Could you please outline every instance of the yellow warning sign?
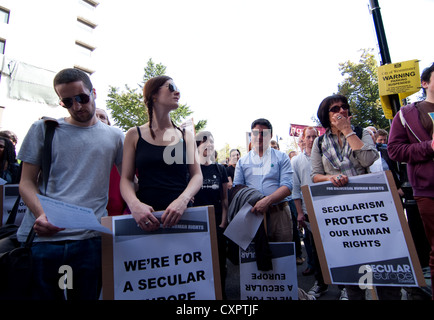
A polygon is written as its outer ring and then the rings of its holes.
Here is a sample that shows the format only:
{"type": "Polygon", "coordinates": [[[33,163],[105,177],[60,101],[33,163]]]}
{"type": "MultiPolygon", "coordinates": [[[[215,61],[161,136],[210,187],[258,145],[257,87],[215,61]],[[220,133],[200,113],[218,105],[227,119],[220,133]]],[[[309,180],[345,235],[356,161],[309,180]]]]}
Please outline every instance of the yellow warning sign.
{"type": "Polygon", "coordinates": [[[387,119],[393,119],[392,110],[387,95],[398,94],[400,100],[401,100],[419,91],[421,87],[420,81],[419,64],[419,60],[412,60],[384,65],[378,68],[378,81],[380,98],[384,113],[387,119]]]}

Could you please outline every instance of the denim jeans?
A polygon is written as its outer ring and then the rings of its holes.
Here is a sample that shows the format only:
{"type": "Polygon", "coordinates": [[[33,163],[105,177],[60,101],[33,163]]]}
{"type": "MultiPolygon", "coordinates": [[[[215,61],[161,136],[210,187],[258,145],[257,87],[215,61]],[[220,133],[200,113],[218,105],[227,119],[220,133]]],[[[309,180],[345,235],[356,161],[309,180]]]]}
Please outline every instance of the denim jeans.
{"type": "Polygon", "coordinates": [[[101,288],[101,238],[93,238],[84,240],[48,242],[34,242],[32,248],[33,264],[33,293],[32,298],[36,300],[76,300],[98,300],[101,288]],[[67,270],[66,275],[70,277],[68,284],[72,284],[72,288],[67,286],[65,291],[59,284],[59,280],[65,277],[64,271],[59,273],[59,268],[63,265],[67,266],[67,270]]]}

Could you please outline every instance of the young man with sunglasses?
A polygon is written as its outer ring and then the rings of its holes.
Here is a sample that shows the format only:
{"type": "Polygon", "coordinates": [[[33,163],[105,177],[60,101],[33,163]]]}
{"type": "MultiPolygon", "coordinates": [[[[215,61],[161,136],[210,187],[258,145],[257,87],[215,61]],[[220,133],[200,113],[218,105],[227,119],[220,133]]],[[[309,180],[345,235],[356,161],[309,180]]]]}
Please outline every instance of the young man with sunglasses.
{"type": "Polygon", "coordinates": [[[254,121],[251,126],[251,138],[252,150],[238,161],[235,171],[234,182],[234,186],[243,185],[256,189],[266,197],[258,201],[250,212],[266,215],[267,220],[268,240],[274,242],[290,242],[293,238],[293,230],[291,214],[288,203],[292,188],[292,175],[293,173],[289,157],[285,153],[270,147],[270,141],[272,137],[272,124],[267,120],[262,118],[254,121]]]}
{"type": "Polygon", "coordinates": [[[32,253],[34,264],[34,299],[53,300],[64,299],[64,293],[59,286],[58,282],[60,278],[59,267],[66,264],[72,268],[73,289],[67,291],[67,299],[86,300],[95,300],[99,298],[101,283],[101,241],[99,232],[82,229],[65,229],[55,226],[49,222],[37,195],[38,193],[59,201],[92,209],[98,220],[107,215],[106,207],[108,199],[108,194],[110,171],[115,163],[120,170],[124,135],[119,129],[105,125],[95,116],[95,91],[87,74],[76,69],[66,69],[59,72],[54,79],[54,89],[60,99],[60,105],[68,110],[69,117],[59,119],[52,142],[51,167],[46,186],[41,184],[39,179],[41,170],[46,127],[43,119],[32,125],[22,144],[18,157],[24,162],[20,187],[20,193],[28,208],[18,232],[19,241],[24,242],[31,228],[36,232],[32,253]]]}

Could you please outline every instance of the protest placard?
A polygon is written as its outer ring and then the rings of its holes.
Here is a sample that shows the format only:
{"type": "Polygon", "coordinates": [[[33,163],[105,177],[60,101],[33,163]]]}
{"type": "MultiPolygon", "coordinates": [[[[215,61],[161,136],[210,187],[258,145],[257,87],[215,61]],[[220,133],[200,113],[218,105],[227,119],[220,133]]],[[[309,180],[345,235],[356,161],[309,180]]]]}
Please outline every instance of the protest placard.
{"type": "Polygon", "coordinates": [[[253,243],[248,246],[246,250],[240,249],[240,292],[241,300],[298,300],[298,293],[297,270],[295,252],[295,245],[293,242],[283,243],[273,242],[269,243],[272,255],[272,270],[268,271],[261,271],[257,269],[255,249],[253,243]]]}
{"type": "MultiPolygon", "coordinates": [[[[105,217],[101,220],[103,225],[112,230],[113,235],[103,234],[103,300],[208,300],[221,299],[221,291],[214,212],[214,206],[188,208],[176,226],[166,228],[160,227],[157,231],[147,232],[138,227],[134,219],[131,215],[105,217]]],[[[161,217],[162,211],[153,213],[157,218],[161,217]]]]}
{"type": "Polygon", "coordinates": [[[388,171],[350,177],[348,185],[341,187],[336,187],[328,182],[313,184],[309,186],[302,186],[303,197],[305,201],[324,278],[326,283],[370,286],[374,285],[389,286],[426,286],[410,232],[398,194],[391,173],[388,171]]]}
{"type": "MultiPolygon", "coordinates": [[[[0,207],[3,209],[0,212],[0,226],[6,224],[8,218],[16,201],[19,196],[19,184],[5,184],[0,186],[0,207]]],[[[15,225],[20,225],[25,213],[27,209],[26,205],[22,199],[20,199],[18,206],[16,219],[15,220],[15,225]]]]}

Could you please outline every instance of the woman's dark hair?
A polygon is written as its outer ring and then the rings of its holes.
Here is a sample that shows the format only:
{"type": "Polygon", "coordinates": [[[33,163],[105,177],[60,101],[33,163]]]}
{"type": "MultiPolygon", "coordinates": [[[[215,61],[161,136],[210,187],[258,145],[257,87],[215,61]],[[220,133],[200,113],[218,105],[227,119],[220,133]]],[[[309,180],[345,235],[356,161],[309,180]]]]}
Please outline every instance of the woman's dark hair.
{"type": "Polygon", "coordinates": [[[158,76],[150,79],[146,81],[143,91],[144,102],[147,108],[148,115],[149,121],[149,125],[152,138],[155,139],[155,134],[152,128],[153,115],[154,101],[154,95],[158,93],[159,89],[169,80],[173,80],[170,77],[162,75],[163,76],[158,76]]]}
{"type": "Polygon", "coordinates": [[[18,141],[16,134],[11,131],[7,130],[2,130],[4,131],[0,131],[0,137],[8,138],[14,145],[16,145],[18,141]]]}
{"type": "MultiPolygon", "coordinates": [[[[0,161],[2,161],[4,165],[5,160],[6,161],[9,163],[13,163],[16,162],[16,153],[15,148],[11,141],[7,138],[3,137],[0,137],[0,140],[4,141],[5,145],[5,146],[2,158],[1,157],[0,161]]],[[[4,167],[0,168],[0,169],[4,169],[2,168],[4,167]]]]}
{"type": "MultiPolygon", "coordinates": [[[[322,102],[321,102],[317,112],[317,116],[321,124],[325,129],[330,128],[329,111],[330,106],[334,103],[339,102],[341,102],[348,105],[348,101],[346,97],[342,95],[338,94],[337,94],[326,97],[322,102]]],[[[351,115],[349,110],[347,114],[351,115]]]]}
{"type": "Polygon", "coordinates": [[[17,164],[15,147],[11,141],[8,138],[0,137],[0,140],[4,141],[4,145],[5,145],[2,157],[0,160],[0,174],[1,178],[4,174],[4,170],[9,170],[12,178],[12,182],[10,183],[18,183],[19,181],[19,173],[17,164]]]}

